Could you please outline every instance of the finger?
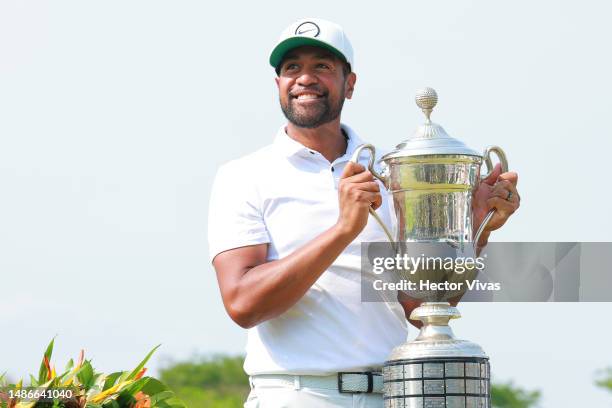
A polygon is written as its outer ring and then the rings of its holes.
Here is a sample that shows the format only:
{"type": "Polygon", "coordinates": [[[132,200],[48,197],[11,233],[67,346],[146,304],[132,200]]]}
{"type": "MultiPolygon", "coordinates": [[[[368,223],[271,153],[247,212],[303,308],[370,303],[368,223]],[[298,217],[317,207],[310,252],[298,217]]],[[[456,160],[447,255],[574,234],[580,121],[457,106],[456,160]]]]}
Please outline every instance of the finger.
{"type": "Polygon", "coordinates": [[[510,216],[510,215],[507,214],[501,211],[495,211],[495,212],[488,225],[487,224],[487,229],[491,231],[494,230],[501,228],[508,220],[510,216]]]}
{"type": "Polygon", "coordinates": [[[516,188],[510,181],[506,180],[498,181],[491,192],[491,196],[496,196],[504,199],[508,201],[519,201],[520,199],[518,192],[516,188]]]}
{"type": "Polygon", "coordinates": [[[367,181],[369,182],[353,183],[354,187],[355,188],[364,191],[372,192],[376,193],[380,192],[380,189],[379,184],[374,181],[367,181]]]}
{"type": "Polygon", "coordinates": [[[344,182],[355,183],[373,182],[374,178],[374,177],[371,172],[370,172],[366,170],[362,172],[348,177],[347,177],[343,179],[344,182]]]}
{"type": "Polygon", "coordinates": [[[498,177],[502,174],[501,165],[499,162],[498,164],[496,164],[493,170],[489,176],[481,181],[492,186],[497,181],[498,177]]]}
{"type": "Polygon", "coordinates": [[[501,180],[497,182],[496,182],[492,189],[490,194],[494,195],[498,195],[501,197],[505,197],[509,191],[515,192],[516,188],[514,187],[510,181],[505,180],[501,180]],[[498,193],[502,193],[503,194],[498,194],[498,193]]]}
{"type": "Polygon", "coordinates": [[[493,198],[492,201],[497,201],[496,203],[492,203],[492,208],[495,209],[493,216],[490,221],[487,225],[487,230],[491,231],[499,228],[503,226],[512,214],[514,211],[513,205],[508,202],[499,198],[493,198]]]}
{"type": "Polygon", "coordinates": [[[351,162],[349,161],[346,165],[344,169],[340,178],[347,178],[356,174],[357,174],[361,173],[365,171],[365,167],[362,165],[358,163],[351,162]]]}
{"type": "Polygon", "coordinates": [[[507,218],[513,213],[515,212],[518,207],[518,203],[514,203],[506,200],[499,197],[493,197],[489,199],[488,198],[487,203],[489,210],[494,209],[501,214],[507,218]]]}
{"type": "Polygon", "coordinates": [[[353,196],[356,201],[363,203],[371,204],[375,202],[379,199],[380,195],[380,193],[365,191],[356,191],[353,196]]]}
{"type": "Polygon", "coordinates": [[[382,205],[382,195],[377,193],[375,201],[374,200],[371,205],[375,211],[376,210],[382,205]]]}
{"type": "Polygon", "coordinates": [[[498,180],[498,181],[503,180],[509,181],[512,185],[516,186],[518,181],[518,174],[515,172],[507,172],[499,175],[498,180]]]}

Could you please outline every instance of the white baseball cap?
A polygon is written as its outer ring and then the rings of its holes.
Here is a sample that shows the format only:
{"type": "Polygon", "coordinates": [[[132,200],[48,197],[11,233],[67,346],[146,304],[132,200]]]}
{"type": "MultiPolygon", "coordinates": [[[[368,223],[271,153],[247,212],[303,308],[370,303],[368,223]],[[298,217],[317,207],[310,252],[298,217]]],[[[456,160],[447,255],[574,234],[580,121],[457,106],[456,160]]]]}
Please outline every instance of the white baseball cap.
{"type": "Polygon", "coordinates": [[[277,69],[284,56],[289,50],[302,46],[308,45],[322,47],[332,52],[350,65],[353,70],[354,64],[353,50],[350,42],[341,26],[332,22],[316,18],[307,18],[296,21],[283,31],[278,42],[270,54],[269,61],[272,66],[277,69]]]}

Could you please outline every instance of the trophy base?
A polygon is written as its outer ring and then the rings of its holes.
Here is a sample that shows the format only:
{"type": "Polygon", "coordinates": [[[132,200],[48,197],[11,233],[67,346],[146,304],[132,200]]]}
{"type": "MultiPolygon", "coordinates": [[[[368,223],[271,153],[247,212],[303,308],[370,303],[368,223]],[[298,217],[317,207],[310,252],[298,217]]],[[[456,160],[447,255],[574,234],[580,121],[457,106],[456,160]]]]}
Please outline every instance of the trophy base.
{"type": "Polygon", "coordinates": [[[491,408],[490,393],[489,363],[487,358],[466,358],[429,358],[387,361],[383,369],[383,395],[385,408],[491,408]]]}
{"type": "Polygon", "coordinates": [[[416,339],[396,347],[383,368],[383,395],[385,408],[491,408],[490,385],[490,370],[489,359],[480,346],[469,341],[456,339],[448,323],[449,319],[461,317],[458,310],[445,302],[428,302],[414,310],[410,318],[422,320],[423,326],[416,339]]]}

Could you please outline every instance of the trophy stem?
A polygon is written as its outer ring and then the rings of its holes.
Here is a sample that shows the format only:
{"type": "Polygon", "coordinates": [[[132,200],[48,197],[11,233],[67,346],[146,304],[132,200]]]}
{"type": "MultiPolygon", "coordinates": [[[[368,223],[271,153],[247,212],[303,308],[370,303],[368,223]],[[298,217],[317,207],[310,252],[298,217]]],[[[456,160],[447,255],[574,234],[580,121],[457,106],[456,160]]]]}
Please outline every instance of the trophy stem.
{"type": "Polygon", "coordinates": [[[424,302],[422,305],[412,311],[410,318],[414,320],[419,320],[424,323],[415,341],[438,340],[451,340],[455,338],[454,334],[451,328],[448,324],[451,319],[461,318],[460,313],[457,308],[452,306],[447,302],[424,302]]]}

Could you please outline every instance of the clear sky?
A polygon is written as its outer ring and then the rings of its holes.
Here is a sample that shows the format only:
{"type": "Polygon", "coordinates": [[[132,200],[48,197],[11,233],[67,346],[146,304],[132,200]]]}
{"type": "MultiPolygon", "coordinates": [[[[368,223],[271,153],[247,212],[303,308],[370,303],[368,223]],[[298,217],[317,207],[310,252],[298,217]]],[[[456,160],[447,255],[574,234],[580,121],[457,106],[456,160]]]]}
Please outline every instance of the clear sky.
{"type": "MultiPolygon", "coordinates": [[[[241,353],[246,335],[226,317],[207,255],[206,231],[209,190],[218,165],[268,144],[283,121],[267,56],[282,29],[298,17],[316,16],[336,21],[345,27],[354,46],[358,79],[354,99],[345,105],[343,120],[368,140],[387,149],[410,136],[423,117],[412,101],[416,89],[430,85],[438,90],[439,102],[432,118],[475,149],[496,143],[506,150],[511,167],[520,173],[521,210],[492,239],[500,241],[612,241],[609,180],[611,133],[609,124],[612,62],[609,51],[611,5],[601,1],[529,1],[495,2],[480,0],[369,2],[257,2],[147,1],[1,1],[0,7],[0,369],[14,378],[36,370],[45,344],[56,334],[61,365],[83,346],[101,370],[131,369],[154,344],[163,343],[152,367],[199,353],[241,353]]],[[[465,317],[453,325],[460,336],[479,342],[491,356],[495,377],[544,391],[544,407],[606,406],[612,398],[592,385],[596,370],[612,364],[612,330],[608,327],[611,304],[467,304],[460,307],[465,317]]]]}

